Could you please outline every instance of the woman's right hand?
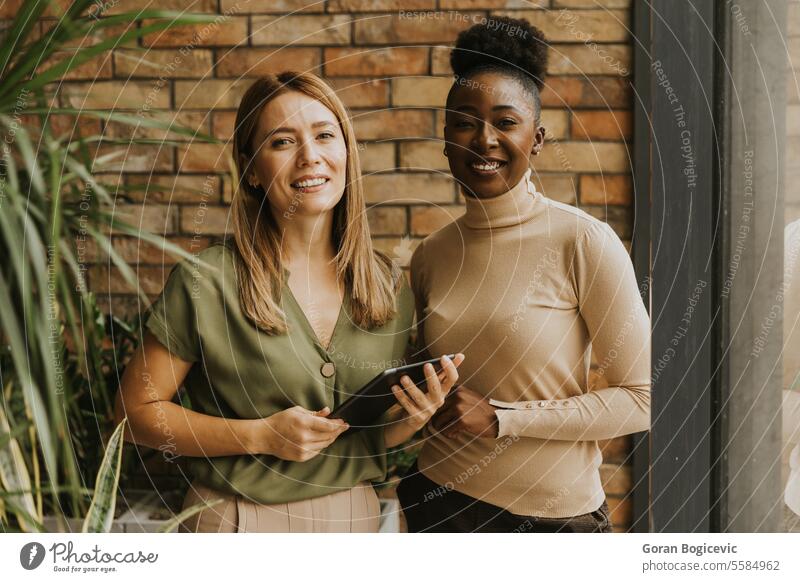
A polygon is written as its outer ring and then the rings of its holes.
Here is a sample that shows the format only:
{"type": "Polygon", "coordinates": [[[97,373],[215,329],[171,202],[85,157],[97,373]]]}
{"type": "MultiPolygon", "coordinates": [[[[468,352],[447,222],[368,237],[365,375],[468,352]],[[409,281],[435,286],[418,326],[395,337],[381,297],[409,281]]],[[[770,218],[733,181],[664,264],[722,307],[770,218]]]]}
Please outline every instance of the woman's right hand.
{"type": "Polygon", "coordinates": [[[304,462],[316,457],[321,451],[331,445],[337,437],[350,427],[344,420],[326,418],[330,411],[327,406],[319,411],[310,411],[298,405],[265,418],[254,421],[251,438],[253,454],[269,454],[285,460],[304,462]]]}

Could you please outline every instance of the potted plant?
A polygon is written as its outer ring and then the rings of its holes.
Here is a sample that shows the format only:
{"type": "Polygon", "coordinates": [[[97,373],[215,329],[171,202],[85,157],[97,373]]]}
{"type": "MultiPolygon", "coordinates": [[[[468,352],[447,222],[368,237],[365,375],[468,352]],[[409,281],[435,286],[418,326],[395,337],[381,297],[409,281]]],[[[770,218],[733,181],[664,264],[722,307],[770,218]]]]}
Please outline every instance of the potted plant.
{"type": "Polygon", "coordinates": [[[76,130],[86,118],[160,129],[193,140],[219,142],[212,137],[162,121],[121,112],[58,107],[53,84],[82,64],[148,34],[184,24],[212,21],[212,16],[153,10],[98,18],[88,13],[92,0],[75,0],[64,12],[56,1],[34,0],[23,3],[0,44],[0,255],[5,259],[0,264],[0,374],[3,419],[0,434],[0,524],[6,530],[40,530],[46,513],[63,523],[66,518],[85,516],[90,509],[92,491],[86,488],[101,472],[102,444],[113,436],[113,402],[120,362],[136,343],[133,328],[116,318],[103,315],[85,281],[85,270],[80,252],[87,243],[116,268],[132,289],[140,289],[134,273],[111,244],[112,234],[123,234],[190,260],[191,255],[163,238],[114,217],[114,196],[125,191],[126,185],[103,181],[102,174],[125,150],[102,153],[104,147],[152,144],[151,140],[131,138],[120,141],[76,130]]]}

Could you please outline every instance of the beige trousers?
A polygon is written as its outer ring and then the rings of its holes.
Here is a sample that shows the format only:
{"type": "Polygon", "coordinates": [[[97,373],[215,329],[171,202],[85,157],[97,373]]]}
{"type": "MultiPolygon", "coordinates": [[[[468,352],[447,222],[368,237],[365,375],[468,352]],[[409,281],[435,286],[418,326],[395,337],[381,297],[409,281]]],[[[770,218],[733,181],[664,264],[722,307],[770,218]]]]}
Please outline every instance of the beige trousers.
{"type": "Polygon", "coordinates": [[[241,495],[233,495],[217,491],[196,483],[192,483],[184,501],[183,510],[204,501],[223,500],[215,506],[205,509],[185,520],[177,531],[184,533],[234,533],[257,532],[273,533],[318,532],[349,532],[376,533],[379,528],[380,506],[376,493],[369,482],[363,482],[350,489],[311,499],[285,503],[265,505],[245,500],[241,495]]]}

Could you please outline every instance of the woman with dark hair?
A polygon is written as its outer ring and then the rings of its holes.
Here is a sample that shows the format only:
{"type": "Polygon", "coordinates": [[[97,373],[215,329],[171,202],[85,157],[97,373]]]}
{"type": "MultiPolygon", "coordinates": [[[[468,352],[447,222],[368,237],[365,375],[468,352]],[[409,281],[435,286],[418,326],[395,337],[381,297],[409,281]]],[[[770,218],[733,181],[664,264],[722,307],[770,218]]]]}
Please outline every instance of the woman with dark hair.
{"type": "Polygon", "coordinates": [[[376,532],[380,505],[370,482],[383,479],[387,469],[386,448],[406,441],[430,418],[456,380],[460,353],[454,362],[443,356],[442,382],[429,364],[426,371],[429,392],[423,393],[406,376],[403,391],[394,390],[400,403],[381,425],[350,432],[345,421],[327,418],[331,410],[383,369],[394,367],[404,358],[413,312],[413,296],[403,276],[388,258],[373,249],[369,233],[355,135],[342,102],[328,85],[312,74],[287,72],[257,79],[244,94],[237,113],[233,148],[239,176],[232,208],[233,238],[199,252],[196,261],[178,263],[159,298],[149,309],[143,343],[125,370],[117,403],[117,418],[128,417],[126,440],[189,458],[193,481],[184,502],[184,509],[202,502],[220,502],[190,517],[183,525],[183,532],[376,532]],[[182,383],[192,402],[191,411],[172,400],[182,383]]]}
{"type": "Polygon", "coordinates": [[[410,531],[577,532],[612,531],[599,471],[602,458],[597,442],[650,428],[650,354],[649,321],[626,248],[608,225],[578,209],[545,198],[530,181],[530,162],[545,146],[540,97],[547,61],[547,42],[541,31],[522,20],[500,18],[462,32],[450,57],[455,79],[447,99],[444,149],[452,174],[459,183],[466,202],[466,214],[429,236],[416,249],[411,262],[412,286],[415,294],[420,349],[432,353],[462,352],[467,356],[460,370],[461,381],[427,426],[418,462],[399,485],[398,493],[410,531]],[[590,353],[594,352],[606,387],[589,390],[590,353]]]}

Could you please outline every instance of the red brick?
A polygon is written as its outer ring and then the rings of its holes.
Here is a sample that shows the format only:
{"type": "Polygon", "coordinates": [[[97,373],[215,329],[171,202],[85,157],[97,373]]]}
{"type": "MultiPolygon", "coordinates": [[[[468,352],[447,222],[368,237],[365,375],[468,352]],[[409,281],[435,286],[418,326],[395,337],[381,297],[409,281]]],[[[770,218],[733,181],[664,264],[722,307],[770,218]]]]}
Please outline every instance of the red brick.
{"type": "Polygon", "coordinates": [[[583,96],[584,88],[583,80],[579,78],[567,77],[546,77],[544,80],[544,85],[540,95],[543,107],[574,107],[580,104],[583,96]]]}
{"type": "Polygon", "coordinates": [[[620,173],[630,171],[630,164],[629,153],[624,143],[600,142],[550,142],[545,145],[538,156],[534,158],[533,165],[537,171],[576,172],[615,172],[620,173]]]}
{"type": "Polygon", "coordinates": [[[377,76],[420,75],[428,73],[428,61],[429,49],[425,47],[396,47],[386,48],[349,47],[345,48],[324,48],[324,70],[326,75],[333,76],[377,76]]]}
{"type": "Polygon", "coordinates": [[[573,111],[571,127],[573,139],[626,140],[630,139],[632,134],[632,117],[630,111],[610,110],[612,111],[603,110],[599,111],[573,111]]]}
{"type": "Polygon", "coordinates": [[[402,207],[376,206],[368,209],[367,214],[372,235],[400,235],[405,233],[407,225],[406,214],[406,209],[402,207]]]}
{"type": "Polygon", "coordinates": [[[242,2],[242,0],[220,0],[220,8],[222,12],[231,11],[251,13],[269,13],[316,12],[324,12],[325,8],[325,2],[321,0],[271,0],[267,1],[255,0],[250,0],[246,2],[242,2]]]}
{"type": "Polygon", "coordinates": [[[231,151],[231,146],[227,144],[214,144],[195,142],[190,144],[177,146],[176,154],[177,156],[178,172],[213,172],[222,173],[226,172],[230,169],[231,151]]]}
{"type": "MultiPolygon", "coordinates": [[[[64,41],[60,44],[59,49],[67,50],[74,49],[84,49],[106,40],[113,39],[118,40],[123,34],[131,29],[131,25],[127,23],[120,23],[122,24],[108,26],[101,28],[96,28],[91,34],[80,36],[64,41]]],[[[60,19],[56,18],[42,18],[40,21],[40,34],[33,34],[34,41],[48,33],[59,23],[60,19]]],[[[125,42],[119,44],[118,46],[135,46],[136,39],[130,39],[125,42]]]]}
{"type": "Polygon", "coordinates": [[[395,169],[395,147],[393,143],[385,142],[377,142],[363,143],[359,143],[359,156],[363,175],[375,172],[395,169]]]}
{"type": "Polygon", "coordinates": [[[611,10],[527,10],[523,11],[501,11],[498,15],[526,19],[533,25],[545,31],[549,42],[568,42],[581,43],[593,41],[598,43],[609,42],[629,42],[630,33],[629,11],[611,10]]]}
{"type": "Polygon", "coordinates": [[[232,111],[214,111],[212,114],[212,133],[213,137],[224,140],[232,140],[235,128],[236,112],[232,111]]]}
{"type": "Polygon", "coordinates": [[[627,206],[631,204],[633,188],[631,175],[614,175],[604,174],[602,175],[582,175],[580,179],[580,194],[581,204],[592,204],[597,205],[606,204],[627,206]]]}
{"type": "Polygon", "coordinates": [[[474,9],[497,9],[508,8],[531,7],[529,8],[539,7],[546,8],[549,4],[549,0],[458,0],[440,0],[440,8],[445,9],[465,10],[474,9]]]}
{"type": "Polygon", "coordinates": [[[183,129],[191,131],[193,135],[202,133],[209,134],[209,117],[207,112],[159,110],[157,111],[150,111],[141,115],[141,119],[167,124],[170,130],[122,122],[107,122],[106,129],[106,136],[111,138],[138,139],[171,139],[189,141],[194,138],[190,135],[181,134],[174,130],[183,129]]]}
{"type": "MultiPolygon", "coordinates": [[[[218,20],[196,24],[178,25],[170,29],[145,35],[142,39],[143,46],[150,47],[232,46],[248,43],[247,30],[248,21],[247,17],[237,16],[220,16],[218,20]]],[[[144,20],[143,27],[156,21],[144,20]]]]}
{"type": "Polygon", "coordinates": [[[378,140],[387,139],[432,137],[433,129],[433,116],[432,111],[412,109],[393,109],[385,110],[353,113],[353,122],[357,138],[361,140],[378,140]]]}
{"type": "Polygon", "coordinates": [[[609,8],[629,8],[631,4],[632,0],[553,0],[553,8],[609,8]]]}
{"type": "Polygon", "coordinates": [[[452,48],[449,46],[434,46],[431,50],[431,73],[434,75],[444,75],[452,77],[453,73],[450,64],[450,56],[452,48]]]}
{"type": "Polygon", "coordinates": [[[196,205],[198,206],[182,206],[180,209],[180,231],[187,235],[222,235],[229,234],[233,227],[231,211],[230,207],[226,206],[196,205]]]}
{"type": "Polygon", "coordinates": [[[444,226],[460,216],[464,213],[464,206],[452,205],[438,205],[432,206],[428,205],[426,206],[413,206],[411,209],[411,234],[417,236],[426,236],[444,226]]]}
{"type": "MultiPolygon", "coordinates": [[[[101,134],[102,128],[100,119],[89,117],[85,115],[78,116],[63,114],[53,114],[48,116],[48,121],[55,136],[71,135],[71,140],[79,136],[86,137],[101,134]]],[[[33,124],[24,120],[23,124],[30,128],[33,124]]],[[[39,127],[38,119],[34,127],[39,127]]]]}
{"type": "MultiPolygon", "coordinates": [[[[186,10],[186,13],[217,13],[217,0],[171,0],[158,0],[157,9],[161,10],[182,11],[186,10]]],[[[147,0],[116,0],[110,1],[106,0],[102,14],[104,16],[115,15],[133,11],[137,12],[142,9],[156,9],[155,5],[147,0]]]]}
{"type": "MultiPolygon", "coordinates": [[[[144,232],[150,232],[161,235],[173,234],[176,230],[177,214],[177,207],[172,205],[154,204],[116,204],[114,208],[114,215],[116,219],[144,232]]],[[[114,231],[118,234],[122,234],[122,231],[114,231]]]]}
{"type": "Polygon", "coordinates": [[[393,79],[392,103],[396,106],[428,107],[439,108],[444,107],[447,95],[452,85],[452,79],[445,77],[431,77],[409,77],[393,79]]]}
{"type": "Polygon", "coordinates": [[[618,77],[586,78],[549,76],[545,78],[545,85],[541,94],[542,103],[544,107],[559,107],[582,108],[594,107],[611,108],[627,108],[632,106],[632,93],[629,79],[618,77]]]}
{"type": "Polygon", "coordinates": [[[290,70],[305,72],[319,73],[319,68],[321,64],[321,51],[317,48],[301,48],[287,47],[285,48],[240,48],[224,51],[218,51],[216,70],[217,77],[259,77],[290,70]]]}
{"type": "Polygon", "coordinates": [[[484,17],[479,13],[449,12],[435,12],[432,18],[429,13],[423,13],[419,16],[394,14],[373,18],[355,20],[355,42],[361,45],[382,44],[447,43],[453,42],[459,33],[484,17]]]}
{"type": "MultiPolygon", "coordinates": [[[[112,243],[115,250],[127,263],[134,264],[172,265],[182,258],[166,251],[163,245],[157,245],[132,237],[114,237],[112,243]]],[[[191,253],[195,253],[207,248],[210,239],[204,237],[169,237],[168,242],[176,245],[191,253]]]]}
{"type": "Polygon", "coordinates": [[[148,204],[155,202],[166,202],[170,203],[185,202],[199,202],[204,200],[208,203],[215,203],[219,201],[219,196],[221,177],[211,174],[207,175],[169,175],[165,176],[133,175],[126,176],[125,184],[142,188],[128,192],[129,199],[142,201],[146,200],[148,204]]]}
{"type": "Polygon", "coordinates": [[[363,181],[368,203],[416,204],[429,202],[442,203],[451,203],[455,201],[455,187],[451,178],[440,174],[404,173],[391,173],[387,174],[375,174],[364,177],[363,181]]]}
{"type": "Polygon", "coordinates": [[[194,109],[237,109],[242,96],[249,86],[254,82],[250,79],[240,79],[226,80],[207,79],[200,81],[175,81],[175,104],[177,109],[182,110],[187,108],[194,109]]]}
{"type": "Polygon", "coordinates": [[[116,76],[130,78],[158,78],[162,77],[175,78],[200,78],[210,76],[212,64],[212,50],[196,48],[190,51],[171,49],[152,49],[145,52],[127,49],[119,49],[114,51],[114,64],[116,76]]]}
{"type": "MultiPolygon", "coordinates": [[[[154,145],[145,144],[141,145],[123,145],[103,146],[98,149],[98,157],[113,153],[116,156],[95,169],[100,171],[125,173],[138,172],[146,173],[155,172],[172,172],[174,165],[174,147],[170,145],[154,145]]],[[[95,162],[99,165],[100,163],[96,158],[95,162]]]]}
{"type": "Polygon", "coordinates": [[[564,108],[554,109],[548,109],[542,108],[541,115],[541,124],[545,129],[545,140],[551,140],[555,139],[562,140],[568,136],[569,116],[569,111],[564,108]]]}
{"type": "Polygon", "coordinates": [[[547,75],[612,75],[627,76],[632,74],[632,49],[630,45],[624,44],[605,44],[592,46],[581,44],[574,45],[566,44],[553,44],[550,48],[547,75]]]}
{"type": "Polygon", "coordinates": [[[532,179],[538,190],[545,196],[550,199],[567,204],[575,204],[577,200],[577,190],[578,180],[576,175],[568,174],[534,173],[532,179]]]}
{"type": "MultiPolygon", "coordinates": [[[[136,292],[136,288],[129,285],[122,274],[117,268],[97,265],[89,269],[89,286],[96,294],[117,293],[124,293],[128,294],[136,292]]],[[[138,267],[132,264],[131,268],[138,279],[138,284],[141,291],[150,296],[160,293],[168,277],[171,266],[146,266],[138,267]]]]}
{"type": "Polygon", "coordinates": [[[389,102],[389,81],[382,79],[358,78],[341,78],[337,79],[328,79],[327,82],[332,87],[347,108],[361,108],[384,107],[388,106],[389,102]]]}
{"type": "Polygon", "coordinates": [[[413,10],[433,10],[436,6],[436,0],[328,0],[328,12],[392,12],[402,10],[408,11],[413,10]]]}
{"type": "Polygon", "coordinates": [[[168,84],[161,86],[154,83],[139,81],[127,81],[115,80],[86,83],[65,83],[58,86],[58,95],[65,106],[82,109],[130,109],[134,110],[167,109],[170,104],[170,92],[168,84]]]}
{"type": "Polygon", "coordinates": [[[334,45],[350,44],[351,18],[347,15],[303,15],[291,16],[252,16],[252,24],[251,41],[254,46],[265,45],[319,45],[323,44],[334,45]]]}
{"type": "MultiPolygon", "coordinates": [[[[112,59],[109,52],[105,52],[73,68],[65,74],[61,74],[59,79],[64,80],[93,80],[110,79],[112,76],[112,59]]],[[[39,66],[36,71],[36,75],[45,73],[50,69],[55,66],[70,62],[74,58],[75,54],[69,51],[57,51],[53,56],[39,66]]]]}
{"type": "Polygon", "coordinates": [[[449,172],[449,167],[447,159],[443,153],[444,145],[444,141],[440,139],[431,139],[433,140],[415,141],[401,141],[399,145],[400,150],[400,168],[404,169],[425,170],[437,170],[445,172],[449,172]]]}
{"type": "MultiPolygon", "coordinates": [[[[13,19],[20,10],[22,6],[22,0],[4,0],[0,5],[0,19],[13,19]]],[[[47,10],[51,10],[49,7],[47,10]]]]}

